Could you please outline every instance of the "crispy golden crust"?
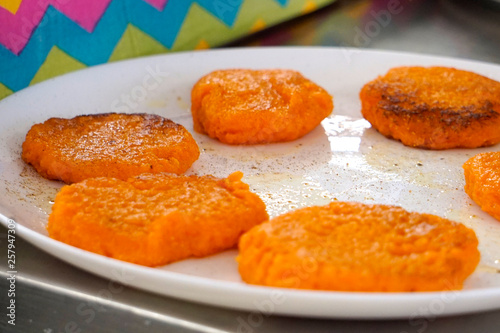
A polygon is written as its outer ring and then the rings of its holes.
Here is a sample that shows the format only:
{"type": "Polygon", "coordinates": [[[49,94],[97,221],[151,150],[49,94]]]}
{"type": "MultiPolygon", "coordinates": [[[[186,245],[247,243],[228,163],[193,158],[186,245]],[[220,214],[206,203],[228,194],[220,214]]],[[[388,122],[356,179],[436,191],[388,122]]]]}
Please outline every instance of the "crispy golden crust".
{"type": "Polygon", "coordinates": [[[192,105],[191,109],[194,122],[194,130],[229,144],[255,144],[288,141],[294,140],[306,134],[316,127],[326,117],[333,111],[333,99],[325,90],[304,77],[298,72],[290,70],[256,70],[235,69],[215,71],[200,79],[194,86],[192,90],[192,105]]]}
{"type": "Polygon", "coordinates": [[[235,246],[241,234],[258,224],[268,219],[264,203],[257,195],[249,191],[249,186],[241,181],[242,173],[237,172],[222,180],[211,176],[178,176],[164,173],[154,174],[144,174],[124,181],[114,178],[93,178],[63,187],[56,197],[47,229],[52,238],[89,251],[133,263],[150,266],[156,266],[191,257],[201,257],[213,254],[235,246]]]}
{"type": "Polygon", "coordinates": [[[379,291],[383,292],[428,291],[460,289],[466,277],[473,272],[479,261],[478,241],[473,231],[462,225],[433,215],[410,213],[398,207],[379,205],[365,205],[357,203],[335,202],[323,207],[308,207],[279,216],[252,229],[240,238],[239,271],[243,280],[247,283],[278,287],[308,289],[348,291],[379,291]]]}
{"type": "Polygon", "coordinates": [[[444,67],[400,67],[392,69],[386,74],[365,85],[360,92],[363,116],[383,135],[399,140],[407,146],[432,149],[471,148],[493,145],[500,142],[500,83],[475,73],[444,67]]]}
{"type": "Polygon", "coordinates": [[[476,155],[468,160],[463,166],[466,184],[465,187],[465,192],[485,211],[495,218],[500,221],[500,152],[490,152],[476,155]]]}
{"type": "Polygon", "coordinates": [[[41,124],[34,125],[29,131],[23,144],[22,159],[33,166],[44,178],[61,180],[67,183],[77,182],[92,177],[115,177],[123,180],[142,173],[169,172],[179,174],[184,172],[199,158],[199,149],[191,134],[182,126],[160,116],[149,114],[119,114],[110,113],[80,116],[70,119],[52,118],[41,124]]]}

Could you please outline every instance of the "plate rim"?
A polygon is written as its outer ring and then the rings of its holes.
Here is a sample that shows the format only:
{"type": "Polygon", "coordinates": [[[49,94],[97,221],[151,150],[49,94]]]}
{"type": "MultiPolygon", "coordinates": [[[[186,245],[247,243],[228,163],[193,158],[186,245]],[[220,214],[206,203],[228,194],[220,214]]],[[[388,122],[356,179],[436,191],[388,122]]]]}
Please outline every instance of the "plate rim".
{"type": "MultiPolygon", "coordinates": [[[[478,312],[500,308],[500,287],[490,287],[478,289],[446,292],[392,293],[368,293],[325,291],[309,291],[248,285],[244,283],[214,280],[206,277],[193,276],[176,272],[170,272],[133,264],[106,257],[62,243],[22,225],[17,223],[17,231],[20,236],[44,251],[80,269],[89,270],[67,260],[56,252],[55,248],[62,248],[70,252],[72,256],[81,258],[90,257],[89,261],[96,261],[103,265],[108,264],[114,267],[122,266],[131,271],[144,271],[163,278],[165,275],[179,284],[193,283],[219,291],[223,290],[242,293],[241,288],[247,288],[251,290],[243,290],[244,294],[258,293],[252,296],[264,297],[273,290],[279,290],[293,298],[307,297],[322,301],[347,301],[353,298],[371,302],[390,303],[394,305],[407,304],[404,308],[389,315],[382,312],[365,311],[364,313],[332,313],[328,311],[309,313],[311,311],[301,312],[290,311],[288,308],[276,307],[275,314],[324,318],[383,319],[408,318],[408,311],[409,307],[416,309],[427,304],[439,295],[451,293],[466,301],[474,301],[479,295],[482,301],[488,304],[470,309],[455,306],[435,316],[478,312]],[[45,242],[53,251],[48,251],[38,245],[45,242]],[[409,294],[413,300],[408,301],[409,294]]],[[[341,52],[346,49],[348,52],[424,58],[431,60],[448,61],[485,66],[493,66],[500,70],[500,65],[481,61],[437,55],[421,54],[412,52],[383,50],[317,46],[313,47],[303,46],[285,46],[287,47],[231,48],[225,48],[200,51],[187,51],[142,57],[93,66],[50,79],[21,90],[0,101],[0,108],[5,103],[29,93],[32,90],[78,74],[84,71],[98,71],[102,68],[114,66],[120,67],[134,65],[134,63],[146,62],[171,57],[181,57],[194,54],[204,55],[218,53],[228,53],[253,52],[258,53],[299,51],[308,53],[323,52],[341,52]]],[[[175,293],[159,293],[163,295],[211,305],[250,311],[255,311],[255,308],[243,307],[233,304],[224,304],[183,297],[175,293]]],[[[158,292],[133,283],[132,287],[143,289],[159,294],[158,292]]],[[[0,223],[6,225],[7,217],[0,213],[0,223]]],[[[105,278],[110,278],[99,272],[90,270],[90,272],[105,278]]]]}

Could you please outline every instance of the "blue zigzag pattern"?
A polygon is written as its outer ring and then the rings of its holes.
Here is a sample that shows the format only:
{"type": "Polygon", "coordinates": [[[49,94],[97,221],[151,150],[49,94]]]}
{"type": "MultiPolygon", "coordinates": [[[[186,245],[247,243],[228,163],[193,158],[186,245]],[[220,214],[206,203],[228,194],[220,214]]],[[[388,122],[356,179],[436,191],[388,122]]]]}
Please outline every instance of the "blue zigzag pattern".
{"type": "MultiPolygon", "coordinates": [[[[163,11],[158,10],[141,0],[113,0],[92,33],[89,33],[51,6],[46,9],[43,22],[34,32],[25,48],[18,56],[14,54],[0,44],[0,82],[14,91],[27,87],[52,48],[57,45],[60,49],[79,61],[88,66],[106,63],[129,23],[134,25],[157,40],[167,48],[171,48],[191,5],[196,2],[227,25],[232,26],[235,21],[243,0],[169,0],[163,11]]],[[[283,5],[283,0],[274,0],[283,5]]]]}

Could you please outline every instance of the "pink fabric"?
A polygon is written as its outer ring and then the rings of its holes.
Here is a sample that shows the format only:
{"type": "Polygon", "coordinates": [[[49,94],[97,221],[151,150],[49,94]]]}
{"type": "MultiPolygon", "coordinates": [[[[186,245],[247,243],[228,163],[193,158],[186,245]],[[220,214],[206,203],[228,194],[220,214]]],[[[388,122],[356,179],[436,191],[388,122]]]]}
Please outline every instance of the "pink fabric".
{"type": "Polygon", "coordinates": [[[167,2],[167,0],[143,0],[146,2],[150,4],[154,7],[160,11],[164,11],[163,10],[167,2]]]}
{"type": "Polygon", "coordinates": [[[89,32],[92,32],[93,30],[105,11],[111,0],[50,0],[51,4],[57,9],[79,25],[89,32]]]}

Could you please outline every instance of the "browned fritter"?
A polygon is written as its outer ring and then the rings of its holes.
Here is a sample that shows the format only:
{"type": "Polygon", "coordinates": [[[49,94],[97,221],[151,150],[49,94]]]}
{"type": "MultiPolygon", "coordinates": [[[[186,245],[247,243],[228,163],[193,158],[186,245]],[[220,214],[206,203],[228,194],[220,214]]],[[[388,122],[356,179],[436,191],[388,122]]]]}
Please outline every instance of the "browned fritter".
{"type": "Polygon", "coordinates": [[[500,142],[500,83],[475,73],[446,67],[401,67],[391,69],[385,76],[381,76],[365,85],[360,94],[363,115],[382,135],[399,140],[407,146],[432,149],[471,148],[493,145],[500,142]]]}
{"type": "Polygon", "coordinates": [[[32,165],[44,178],[61,180],[67,183],[77,182],[92,177],[112,177],[124,180],[143,173],[169,172],[179,174],[184,172],[199,158],[199,149],[191,135],[184,127],[158,115],[146,114],[121,114],[109,113],[78,116],[72,119],[52,118],[43,123],[32,126],[23,144],[22,157],[24,161],[32,165]]]}

